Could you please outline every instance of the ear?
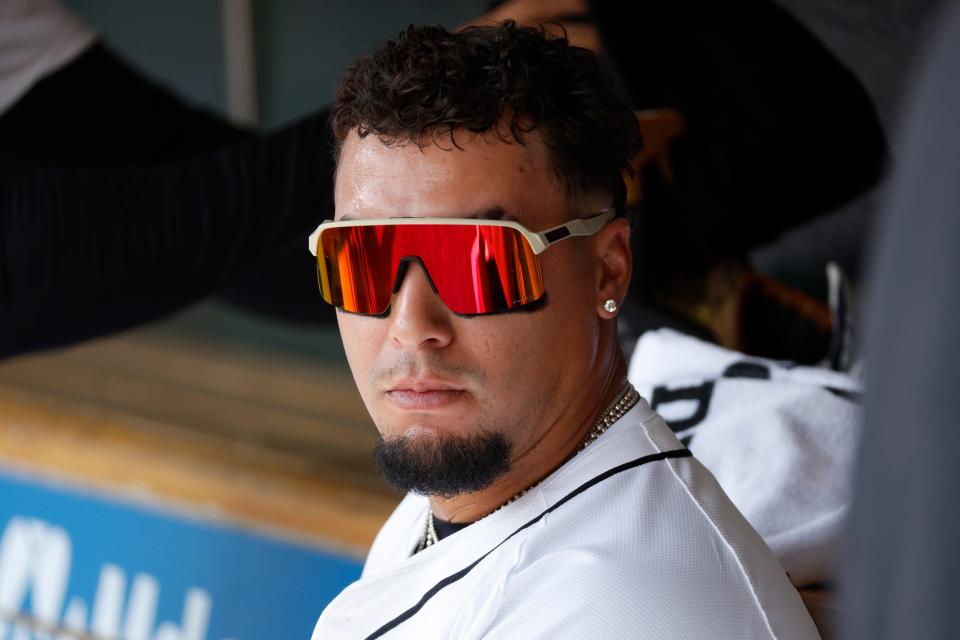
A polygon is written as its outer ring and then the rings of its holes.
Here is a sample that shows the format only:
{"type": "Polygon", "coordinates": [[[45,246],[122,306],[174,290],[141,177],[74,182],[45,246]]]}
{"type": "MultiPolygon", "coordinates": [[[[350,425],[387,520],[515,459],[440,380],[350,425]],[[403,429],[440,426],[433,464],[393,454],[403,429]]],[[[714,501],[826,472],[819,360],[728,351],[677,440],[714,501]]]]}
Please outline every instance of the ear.
{"type": "Polygon", "coordinates": [[[630,246],[630,230],[629,221],[624,218],[616,218],[604,227],[595,237],[595,245],[597,264],[596,308],[599,316],[606,319],[615,318],[626,297],[629,286],[632,269],[632,256],[630,246]],[[613,305],[608,304],[612,299],[613,305]]]}

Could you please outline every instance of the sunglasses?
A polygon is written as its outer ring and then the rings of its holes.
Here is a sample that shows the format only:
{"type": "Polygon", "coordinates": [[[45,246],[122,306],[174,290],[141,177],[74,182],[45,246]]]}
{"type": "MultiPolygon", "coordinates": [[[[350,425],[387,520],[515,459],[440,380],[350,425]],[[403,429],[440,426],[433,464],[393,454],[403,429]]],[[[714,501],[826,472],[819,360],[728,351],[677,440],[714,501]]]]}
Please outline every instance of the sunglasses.
{"type": "Polygon", "coordinates": [[[544,286],[539,255],[552,245],[569,237],[594,235],[616,216],[616,212],[611,208],[593,217],[575,220],[540,232],[534,232],[513,221],[472,219],[418,218],[378,219],[322,223],[309,237],[309,249],[317,258],[318,279],[323,299],[343,311],[381,316],[387,312],[393,295],[398,291],[409,264],[416,262],[421,265],[432,288],[452,312],[462,315],[486,314],[507,311],[533,303],[544,296],[544,286]]]}

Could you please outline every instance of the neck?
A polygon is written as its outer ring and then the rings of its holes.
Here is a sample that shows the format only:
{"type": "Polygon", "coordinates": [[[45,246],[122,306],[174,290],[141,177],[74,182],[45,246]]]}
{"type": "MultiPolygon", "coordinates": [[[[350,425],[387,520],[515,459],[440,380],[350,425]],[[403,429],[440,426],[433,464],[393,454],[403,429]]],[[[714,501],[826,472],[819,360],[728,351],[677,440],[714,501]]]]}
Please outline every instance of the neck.
{"type": "Polygon", "coordinates": [[[590,386],[577,402],[572,403],[566,415],[561,416],[536,445],[511,461],[511,469],[485,489],[448,498],[430,496],[429,501],[432,512],[436,517],[450,522],[465,523],[473,522],[495,511],[516,496],[540,482],[573,456],[591,430],[595,421],[620,391],[626,382],[626,362],[618,348],[612,363],[605,373],[596,375],[597,384],[590,386]]]}

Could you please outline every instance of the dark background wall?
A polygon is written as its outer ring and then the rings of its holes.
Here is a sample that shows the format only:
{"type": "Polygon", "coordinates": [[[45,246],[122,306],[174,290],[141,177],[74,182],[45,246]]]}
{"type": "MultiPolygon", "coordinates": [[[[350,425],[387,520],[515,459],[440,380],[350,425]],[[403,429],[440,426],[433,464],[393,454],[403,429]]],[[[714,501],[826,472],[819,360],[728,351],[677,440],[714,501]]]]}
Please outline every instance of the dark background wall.
{"type": "Polygon", "coordinates": [[[304,114],[331,99],[339,75],[350,61],[382,39],[392,36],[411,23],[439,23],[449,27],[454,27],[482,12],[486,4],[483,0],[407,0],[391,1],[323,0],[286,0],[279,2],[254,2],[254,14],[261,111],[264,125],[273,126],[304,114]]]}
{"type": "MultiPolygon", "coordinates": [[[[395,34],[410,23],[441,23],[451,28],[482,12],[486,4],[483,0],[272,0],[252,1],[258,100],[263,127],[277,126],[316,109],[331,100],[337,78],[348,62],[380,40],[395,34]]],[[[162,81],[195,102],[225,113],[226,97],[223,14],[222,3],[211,0],[131,0],[123,2],[108,0],[65,0],[67,4],[89,21],[109,43],[151,76],[162,81]]]]}
{"type": "Polygon", "coordinates": [[[111,46],[151,77],[166,84],[196,103],[210,107],[222,113],[226,112],[226,83],[224,71],[224,54],[221,4],[215,1],[167,0],[163,2],[152,0],[133,0],[125,2],[111,2],[107,0],[64,0],[71,7],[87,20],[111,46]]]}

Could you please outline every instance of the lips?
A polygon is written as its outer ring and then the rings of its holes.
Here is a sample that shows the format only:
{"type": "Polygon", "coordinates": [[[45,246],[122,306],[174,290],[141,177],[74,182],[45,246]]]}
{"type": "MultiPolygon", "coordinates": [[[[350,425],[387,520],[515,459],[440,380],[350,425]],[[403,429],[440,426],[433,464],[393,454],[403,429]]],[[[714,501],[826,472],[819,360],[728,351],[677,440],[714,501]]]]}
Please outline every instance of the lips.
{"type": "Polygon", "coordinates": [[[385,396],[395,407],[405,410],[421,411],[443,409],[462,400],[466,395],[466,390],[452,383],[440,380],[424,379],[412,379],[398,382],[385,392],[385,396]]]}

